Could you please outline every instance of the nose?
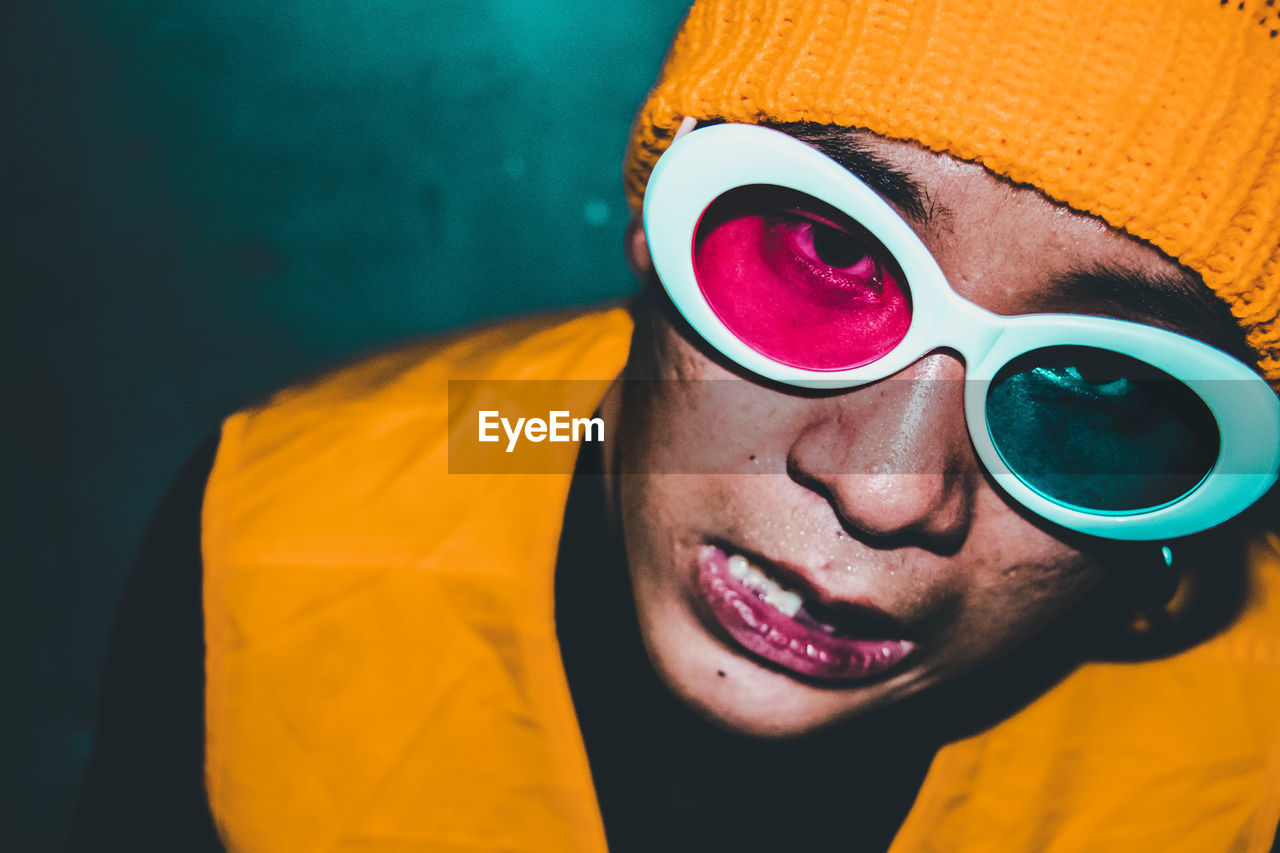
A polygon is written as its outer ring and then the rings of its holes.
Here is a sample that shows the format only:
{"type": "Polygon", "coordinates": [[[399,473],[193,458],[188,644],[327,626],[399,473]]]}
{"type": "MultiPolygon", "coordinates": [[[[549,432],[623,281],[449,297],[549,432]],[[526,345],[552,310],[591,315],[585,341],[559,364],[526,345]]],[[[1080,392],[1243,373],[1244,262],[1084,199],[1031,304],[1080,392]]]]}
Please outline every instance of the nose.
{"type": "Polygon", "coordinates": [[[924,358],[892,378],[830,398],[814,401],[814,416],[808,420],[790,448],[786,464],[792,479],[822,496],[831,505],[844,529],[855,537],[884,548],[912,544],[940,553],[958,549],[968,529],[973,511],[974,495],[982,476],[966,428],[963,409],[964,379],[963,365],[950,355],[937,354],[924,358]]]}

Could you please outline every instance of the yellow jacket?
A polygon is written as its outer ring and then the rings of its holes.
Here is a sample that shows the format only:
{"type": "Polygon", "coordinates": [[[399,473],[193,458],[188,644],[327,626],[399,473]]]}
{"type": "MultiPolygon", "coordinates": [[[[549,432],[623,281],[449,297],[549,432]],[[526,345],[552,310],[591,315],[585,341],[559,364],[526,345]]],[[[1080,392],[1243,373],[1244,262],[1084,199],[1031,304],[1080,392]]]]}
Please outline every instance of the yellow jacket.
{"type": "MultiPolygon", "coordinates": [[[[553,621],[553,575],[569,473],[489,476],[448,473],[448,438],[475,423],[449,420],[449,379],[581,379],[600,395],[624,363],[632,325],[621,309],[557,321],[531,320],[377,357],[228,419],[207,491],[203,519],[208,793],[215,820],[231,851],[604,851],[605,839],[561,661],[553,621]]],[[[1269,850],[1280,814],[1280,543],[1270,535],[1250,547],[1253,590],[1246,613],[1229,630],[1190,651],[1151,663],[1085,665],[1027,708],[982,734],[945,746],[937,755],[891,852],[1151,851],[1190,853],[1269,850]]],[[[545,447],[567,455],[556,470],[569,472],[576,444],[545,447]]]]}

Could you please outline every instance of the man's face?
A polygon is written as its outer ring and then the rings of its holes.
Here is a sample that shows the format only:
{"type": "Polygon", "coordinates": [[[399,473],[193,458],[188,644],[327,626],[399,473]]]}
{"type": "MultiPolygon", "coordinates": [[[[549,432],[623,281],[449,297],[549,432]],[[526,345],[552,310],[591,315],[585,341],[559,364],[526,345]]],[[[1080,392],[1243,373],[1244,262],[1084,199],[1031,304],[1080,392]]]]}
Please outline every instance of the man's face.
{"type": "MultiPolygon", "coordinates": [[[[836,394],[798,394],[754,381],[709,352],[685,329],[657,311],[651,339],[637,344],[659,381],[616,387],[605,404],[619,428],[608,456],[615,471],[616,498],[644,641],[657,669],[673,692],[714,720],[742,732],[777,736],[802,733],[891,703],[983,668],[1025,642],[1083,596],[1104,575],[1097,545],[1066,534],[1011,504],[987,476],[970,443],[962,407],[964,364],[950,352],[931,353],[890,380],[836,394]]],[[[978,166],[857,131],[837,131],[808,141],[875,161],[883,196],[912,224],[960,295],[996,313],[1071,312],[1112,315],[1212,338],[1194,319],[1199,292],[1185,270],[1155,250],[1102,224],[992,176],[978,166]],[[1106,296],[1109,277],[1121,292],[1138,285],[1151,292],[1120,304],[1106,296]]],[[[632,263],[648,276],[648,253],[639,237],[631,245],[632,263]]]]}

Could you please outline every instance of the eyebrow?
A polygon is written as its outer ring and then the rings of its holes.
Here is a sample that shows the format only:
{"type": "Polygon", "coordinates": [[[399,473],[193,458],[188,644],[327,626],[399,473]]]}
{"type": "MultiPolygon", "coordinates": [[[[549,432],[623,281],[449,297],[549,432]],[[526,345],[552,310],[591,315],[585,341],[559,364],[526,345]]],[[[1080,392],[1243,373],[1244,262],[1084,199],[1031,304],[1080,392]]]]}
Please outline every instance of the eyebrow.
{"type": "Polygon", "coordinates": [[[917,224],[929,228],[943,227],[941,220],[951,216],[950,210],[932,200],[925,186],[907,173],[895,167],[866,148],[845,128],[809,122],[765,123],[767,127],[783,132],[812,146],[860,179],[917,224]]]}
{"type": "Polygon", "coordinates": [[[1182,275],[1159,275],[1099,262],[1086,268],[1073,270],[1048,281],[1045,294],[1048,310],[1080,311],[1094,305],[1114,306],[1112,313],[1120,318],[1157,325],[1202,340],[1249,364],[1253,364],[1256,359],[1228,306],[1214,295],[1195,273],[1188,271],[1182,275]]]}

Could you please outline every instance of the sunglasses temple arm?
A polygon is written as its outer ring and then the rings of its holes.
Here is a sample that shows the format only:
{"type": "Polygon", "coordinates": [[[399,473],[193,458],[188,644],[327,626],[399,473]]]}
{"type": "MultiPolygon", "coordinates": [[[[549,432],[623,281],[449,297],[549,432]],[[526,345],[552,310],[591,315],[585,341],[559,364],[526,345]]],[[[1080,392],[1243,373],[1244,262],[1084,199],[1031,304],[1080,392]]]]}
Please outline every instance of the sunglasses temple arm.
{"type": "Polygon", "coordinates": [[[689,133],[697,126],[697,119],[691,116],[685,116],[682,120],[675,133],[672,138],[673,143],[689,133]]]}

